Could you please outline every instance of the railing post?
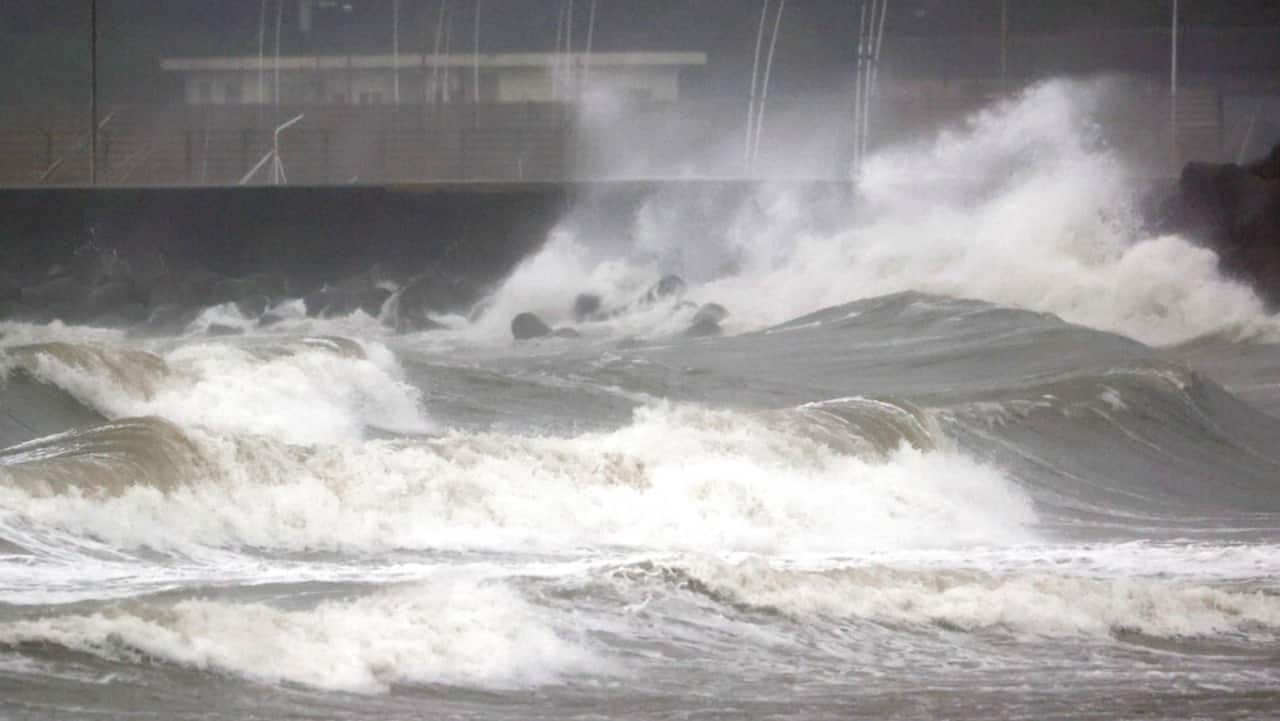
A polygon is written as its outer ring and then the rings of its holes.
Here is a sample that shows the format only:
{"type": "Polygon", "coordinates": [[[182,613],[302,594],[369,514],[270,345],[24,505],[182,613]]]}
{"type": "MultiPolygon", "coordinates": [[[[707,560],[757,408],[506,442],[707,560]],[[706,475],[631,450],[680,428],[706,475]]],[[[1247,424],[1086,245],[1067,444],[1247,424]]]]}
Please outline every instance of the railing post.
{"type": "Polygon", "coordinates": [[[384,127],[378,130],[376,141],[377,168],[379,172],[385,174],[387,163],[387,158],[386,154],[387,150],[387,134],[384,127]]]}
{"type": "Polygon", "coordinates": [[[103,182],[100,184],[109,184],[111,162],[111,137],[109,131],[103,131],[101,141],[101,166],[96,176],[103,182]]]}
{"type": "Polygon", "coordinates": [[[241,172],[245,172],[250,166],[251,129],[246,128],[241,131],[241,143],[240,152],[241,160],[240,167],[241,172]]]}
{"type": "Polygon", "coordinates": [[[465,180],[469,179],[469,175],[471,168],[468,157],[471,145],[468,141],[470,135],[466,128],[459,128],[459,147],[460,179],[465,180]]]}
{"type": "Polygon", "coordinates": [[[189,129],[184,131],[184,148],[185,170],[185,179],[188,184],[192,181],[193,169],[193,142],[192,133],[189,129]]]}
{"type": "Polygon", "coordinates": [[[331,167],[331,135],[329,130],[322,130],[322,149],[323,155],[322,162],[323,176],[326,182],[330,182],[333,180],[331,167]]]}

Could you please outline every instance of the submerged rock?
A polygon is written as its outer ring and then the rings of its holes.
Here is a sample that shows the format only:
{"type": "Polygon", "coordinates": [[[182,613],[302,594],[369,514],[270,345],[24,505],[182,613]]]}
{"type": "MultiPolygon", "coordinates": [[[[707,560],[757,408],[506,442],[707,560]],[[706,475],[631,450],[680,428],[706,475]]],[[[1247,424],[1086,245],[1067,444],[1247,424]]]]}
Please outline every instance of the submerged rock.
{"type": "Polygon", "coordinates": [[[198,315],[198,311],[173,304],[162,304],[152,308],[147,318],[133,328],[131,332],[136,335],[155,336],[180,334],[198,315]]]}
{"type": "Polygon", "coordinates": [[[215,323],[210,325],[206,330],[206,335],[213,337],[220,337],[225,336],[240,335],[245,332],[242,328],[215,323]]]}
{"type": "Polygon", "coordinates": [[[525,340],[547,336],[552,333],[552,329],[540,318],[536,314],[529,312],[524,312],[515,316],[511,323],[511,329],[513,336],[516,340],[525,340]]]}
{"type": "Polygon", "coordinates": [[[702,337],[718,335],[723,331],[720,324],[728,315],[728,311],[722,306],[716,303],[706,303],[699,307],[693,317],[690,325],[683,334],[689,337],[702,337]]]}
{"type": "Polygon", "coordinates": [[[639,302],[644,305],[650,305],[663,299],[671,297],[680,297],[685,293],[687,286],[684,280],[679,275],[665,275],[647,291],[639,302]]]}
{"type": "Polygon", "coordinates": [[[583,322],[589,320],[595,320],[599,318],[602,305],[602,300],[599,295],[587,293],[583,293],[578,295],[575,299],[573,309],[573,316],[576,322],[583,322]]]}
{"type": "Polygon", "coordinates": [[[399,332],[409,332],[434,329],[444,327],[432,318],[431,314],[450,314],[466,312],[470,302],[470,294],[464,284],[435,272],[428,272],[415,277],[384,302],[382,315],[385,323],[399,332]]]}

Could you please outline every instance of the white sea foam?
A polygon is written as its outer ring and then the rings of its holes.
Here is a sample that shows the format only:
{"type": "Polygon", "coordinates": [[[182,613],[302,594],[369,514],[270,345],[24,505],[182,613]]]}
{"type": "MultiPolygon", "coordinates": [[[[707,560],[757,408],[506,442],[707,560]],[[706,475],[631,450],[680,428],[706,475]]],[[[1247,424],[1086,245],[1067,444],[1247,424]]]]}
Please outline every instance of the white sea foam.
{"type": "Polygon", "coordinates": [[[441,684],[493,688],[523,687],[555,683],[565,674],[601,674],[610,668],[564,629],[558,629],[548,613],[531,605],[512,589],[497,582],[470,579],[453,574],[351,600],[331,600],[305,610],[286,610],[264,604],[190,599],[170,605],[142,601],[126,602],[90,615],[58,615],[0,624],[0,644],[51,643],[114,660],[152,659],[193,668],[233,674],[266,683],[288,682],[321,689],[378,694],[396,685],[441,684]]]}
{"type": "Polygon", "coordinates": [[[321,443],[360,438],[366,425],[411,434],[432,429],[420,406],[420,392],[402,380],[399,364],[389,350],[377,343],[360,344],[360,357],[318,344],[297,343],[281,352],[255,352],[253,348],[213,341],[188,343],[166,353],[154,363],[140,364],[127,358],[121,363],[111,363],[112,347],[97,348],[106,363],[82,362],[52,353],[37,353],[32,370],[39,376],[63,388],[111,417],[158,415],[181,426],[205,428],[228,433],[262,434],[291,443],[321,443]]]}
{"type": "MultiPolygon", "coordinates": [[[[1219,274],[1216,255],[1182,237],[1147,233],[1132,208],[1138,182],[1095,137],[1091,113],[1107,99],[1104,85],[1054,81],[1033,87],[1017,99],[994,106],[927,144],[888,150],[870,158],[859,181],[857,220],[834,232],[824,224],[812,197],[786,185],[763,189],[734,212],[708,208],[696,192],[658,194],[639,213],[626,239],[591,236],[567,223],[540,254],[526,262],[496,294],[490,323],[480,328],[496,338],[515,311],[535,310],[554,323],[567,322],[574,295],[585,290],[625,296],[664,273],[678,273],[692,283],[695,300],[721,302],[731,311],[729,326],[740,331],[778,323],[826,306],[907,290],[976,299],[1060,315],[1065,320],[1159,344],[1174,343],[1211,333],[1230,338],[1280,339],[1280,325],[1250,289],[1219,274]]],[[[668,333],[672,322],[658,317],[632,319],[624,332],[668,333]]]]}
{"type": "Polygon", "coordinates": [[[1033,537],[1034,514],[1027,499],[997,471],[946,447],[923,450],[904,444],[882,456],[839,451],[796,423],[780,423],[765,416],[661,404],[638,411],[634,423],[619,430],[564,438],[457,432],[423,440],[334,443],[304,450],[263,438],[245,438],[191,431],[215,477],[193,479],[165,493],[153,487],[132,488],[112,498],[69,494],[33,498],[13,489],[4,490],[3,504],[39,524],[91,535],[121,547],[183,548],[192,545],[303,549],[368,549],[461,547],[558,549],[601,545],[718,550],[819,551],[1017,542],[1033,537]]]}
{"type": "Polygon", "coordinates": [[[874,565],[817,571],[782,568],[760,560],[733,563],[706,560],[687,563],[685,571],[714,591],[743,604],[771,608],[790,615],[864,619],[880,623],[947,626],[971,631],[988,629],[1043,636],[1103,636],[1126,631],[1161,637],[1187,637],[1261,633],[1274,638],[1280,630],[1280,596],[1259,591],[1228,590],[1192,582],[1149,577],[1093,577],[1026,568],[995,573],[972,569],[911,569],[874,565]]]}

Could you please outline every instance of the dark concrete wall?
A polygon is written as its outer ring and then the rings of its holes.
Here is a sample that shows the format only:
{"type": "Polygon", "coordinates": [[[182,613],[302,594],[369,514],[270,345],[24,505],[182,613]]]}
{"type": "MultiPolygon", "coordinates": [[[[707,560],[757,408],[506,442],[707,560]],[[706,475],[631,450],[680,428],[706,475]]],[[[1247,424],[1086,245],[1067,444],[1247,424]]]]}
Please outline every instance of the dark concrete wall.
{"type": "Polygon", "coordinates": [[[544,240],[548,230],[565,209],[570,194],[563,185],[381,187],[295,187],[143,189],[0,189],[0,267],[16,278],[26,278],[89,252],[114,252],[129,258],[163,258],[168,265],[199,265],[230,277],[255,272],[276,272],[316,282],[379,262],[420,268],[426,266],[477,277],[501,273],[544,240]]]}

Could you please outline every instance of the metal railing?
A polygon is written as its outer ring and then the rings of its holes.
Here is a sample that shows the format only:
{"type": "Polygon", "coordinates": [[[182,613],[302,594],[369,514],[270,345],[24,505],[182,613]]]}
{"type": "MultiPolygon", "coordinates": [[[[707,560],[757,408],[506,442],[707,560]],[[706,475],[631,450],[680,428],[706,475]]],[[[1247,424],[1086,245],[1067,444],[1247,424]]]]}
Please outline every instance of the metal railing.
{"type": "MultiPolygon", "coordinates": [[[[392,182],[564,180],[577,177],[609,177],[609,159],[627,152],[643,157],[675,154],[689,172],[720,176],[750,174],[735,153],[729,160],[698,157],[698,153],[721,142],[743,119],[739,101],[716,100],[636,104],[606,119],[602,128],[578,117],[568,104],[470,104],[401,106],[185,106],[110,108],[97,135],[96,184],[104,186],[148,186],[388,183],[392,182]],[[297,123],[277,135],[277,129],[292,118],[297,123]]],[[[1112,146],[1141,162],[1146,173],[1171,176],[1188,160],[1220,160],[1230,155],[1223,128],[1241,125],[1223,117],[1221,92],[1211,87],[1184,87],[1179,95],[1177,136],[1170,144],[1169,128],[1149,116],[1168,90],[1156,84],[1124,90],[1124,102],[1099,119],[1112,146]]],[[[89,180],[89,133],[74,128],[74,115],[53,112],[0,117],[0,186],[87,185],[89,180]]],[[[1000,97],[998,78],[939,86],[886,86],[870,120],[873,144],[878,147],[923,137],[1000,97]]],[[[779,98],[762,149],[760,175],[769,174],[769,161],[788,154],[786,116],[800,117],[808,129],[818,114],[835,117],[826,166],[814,169],[815,177],[845,178],[852,155],[852,134],[840,131],[841,113],[851,113],[850,97],[779,98]]]]}

